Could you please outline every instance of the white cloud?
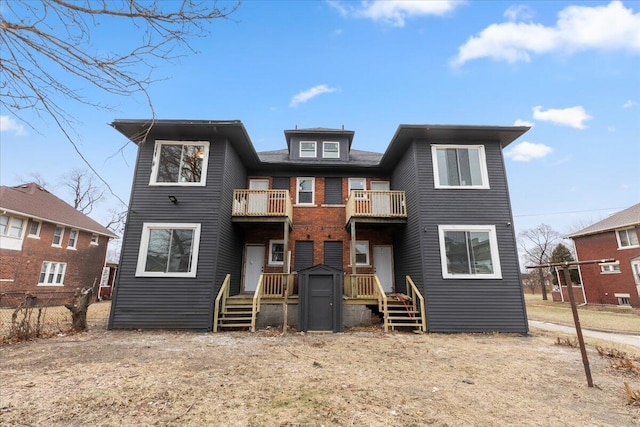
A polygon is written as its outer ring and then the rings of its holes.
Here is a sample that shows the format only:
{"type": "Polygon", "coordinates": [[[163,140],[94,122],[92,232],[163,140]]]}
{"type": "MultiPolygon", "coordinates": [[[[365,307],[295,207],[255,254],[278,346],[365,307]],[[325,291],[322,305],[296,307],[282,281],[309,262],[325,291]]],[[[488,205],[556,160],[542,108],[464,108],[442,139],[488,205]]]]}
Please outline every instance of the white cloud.
{"type": "Polygon", "coordinates": [[[563,109],[553,109],[543,110],[541,106],[535,106],[533,109],[533,116],[535,120],[548,121],[556,124],[568,126],[579,129],[585,129],[584,121],[592,119],[592,117],[586,113],[585,109],[581,105],[563,109]]]}
{"type": "Polygon", "coordinates": [[[321,84],[323,85],[318,85],[295,95],[292,99],[289,105],[291,107],[295,107],[300,104],[305,103],[313,98],[325,93],[331,93],[336,91],[338,89],[329,87],[325,84],[321,84]]]}
{"type": "Polygon", "coordinates": [[[524,126],[533,127],[534,125],[534,123],[529,121],[518,119],[514,122],[513,126],[524,126]]]}
{"type": "Polygon", "coordinates": [[[335,1],[327,2],[344,16],[351,16],[361,18],[371,19],[375,22],[380,22],[397,27],[403,27],[407,18],[431,15],[442,15],[465,3],[461,1],[451,0],[434,0],[426,1],[404,0],[396,0],[392,1],[384,0],[375,0],[371,1],[362,1],[359,6],[354,6],[350,3],[335,1]]]}
{"type": "MultiPolygon", "coordinates": [[[[549,27],[537,23],[511,22],[493,24],[484,29],[476,36],[471,37],[466,43],[459,47],[457,56],[452,60],[452,65],[459,66],[468,61],[485,57],[509,62],[530,61],[532,55],[553,52],[568,54],[578,51],[591,50],[624,50],[640,54],[640,12],[634,14],[632,9],[628,9],[619,1],[613,1],[605,6],[570,6],[560,11],[555,26],[549,27]]],[[[508,9],[505,15],[509,18],[519,14],[508,9]]]]}
{"type": "Polygon", "coordinates": [[[515,161],[520,161],[527,162],[534,159],[538,159],[544,157],[552,152],[554,150],[550,147],[543,144],[530,143],[525,141],[518,144],[507,152],[504,154],[509,158],[515,161]]]}
{"type": "Polygon", "coordinates": [[[623,104],[623,108],[630,108],[636,105],[638,103],[632,100],[628,100],[623,104]]]}
{"type": "Polygon", "coordinates": [[[21,136],[27,135],[23,125],[18,124],[14,119],[8,116],[4,115],[0,115],[0,132],[14,132],[16,135],[21,136]]]}
{"type": "Polygon", "coordinates": [[[529,20],[533,18],[534,14],[533,9],[528,6],[524,5],[519,5],[515,6],[511,6],[504,12],[504,16],[510,21],[525,20],[529,20]]]}

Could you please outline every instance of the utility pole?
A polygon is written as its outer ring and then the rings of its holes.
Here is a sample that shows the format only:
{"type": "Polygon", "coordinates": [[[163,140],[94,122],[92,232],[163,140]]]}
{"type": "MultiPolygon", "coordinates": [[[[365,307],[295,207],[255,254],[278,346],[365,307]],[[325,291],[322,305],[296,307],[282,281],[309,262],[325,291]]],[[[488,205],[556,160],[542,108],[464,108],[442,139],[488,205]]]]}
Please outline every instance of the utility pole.
{"type": "MultiPolygon", "coordinates": [[[[583,337],[578,313],[574,295],[573,293],[569,267],[578,265],[615,262],[615,259],[605,259],[601,260],[577,261],[545,264],[533,266],[528,266],[525,268],[535,269],[558,267],[562,268],[565,284],[567,287],[575,326],[583,363],[588,386],[589,387],[593,387],[593,382],[590,369],[589,362],[583,337]]],[[[562,285],[560,282],[560,290],[562,293],[562,285]]]]}

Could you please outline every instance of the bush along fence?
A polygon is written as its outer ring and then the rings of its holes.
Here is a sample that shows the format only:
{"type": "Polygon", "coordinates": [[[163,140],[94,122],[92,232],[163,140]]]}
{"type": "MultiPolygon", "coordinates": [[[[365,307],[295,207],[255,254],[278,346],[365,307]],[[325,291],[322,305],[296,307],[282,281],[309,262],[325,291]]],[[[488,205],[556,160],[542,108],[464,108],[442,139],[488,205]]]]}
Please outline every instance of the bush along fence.
{"type": "MultiPolygon", "coordinates": [[[[91,289],[71,291],[54,291],[33,293],[25,292],[0,293],[0,342],[18,341],[49,336],[74,330],[82,330],[86,323],[87,310],[91,308],[92,294],[91,289]]],[[[92,311],[88,322],[91,327],[106,328],[110,302],[98,303],[102,306],[92,311]]]]}

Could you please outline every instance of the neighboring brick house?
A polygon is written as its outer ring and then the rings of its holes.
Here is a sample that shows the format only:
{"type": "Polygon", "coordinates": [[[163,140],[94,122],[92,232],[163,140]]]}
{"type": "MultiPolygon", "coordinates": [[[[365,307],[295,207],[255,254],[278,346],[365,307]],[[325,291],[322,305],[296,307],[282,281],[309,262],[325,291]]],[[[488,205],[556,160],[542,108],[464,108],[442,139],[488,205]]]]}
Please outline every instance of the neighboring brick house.
{"type": "Polygon", "coordinates": [[[112,232],[35,183],[31,183],[12,187],[0,186],[0,293],[22,295],[28,293],[45,298],[55,298],[56,294],[67,296],[79,287],[87,287],[99,282],[103,271],[109,239],[118,237],[112,232]]]}
{"type": "MultiPolygon", "coordinates": [[[[400,125],[384,154],[352,149],[354,131],[322,128],[285,130],[286,149],[257,153],[241,121],[155,120],[151,129],[147,120],[115,120],[111,125],[139,146],[109,328],[172,328],[206,330],[235,326],[228,309],[243,300],[253,328],[257,306],[267,301],[280,308],[284,297],[305,328],[340,331],[344,311],[344,325],[370,320],[360,309],[377,310],[392,329],[401,323],[392,312],[398,307],[420,329],[435,332],[528,332],[502,149],[529,129],[523,127],[423,125],[400,125]]],[[[264,321],[264,308],[256,322],[264,321]]]]}
{"type": "Polygon", "coordinates": [[[615,262],[579,265],[584,290],[584,295],[587,304],[606,304],[623,306],[640,307],[640,203],[614,214],[586,228],[567,236],[574,241],[578,261],[610,259],[615,259],[615,262]]]}

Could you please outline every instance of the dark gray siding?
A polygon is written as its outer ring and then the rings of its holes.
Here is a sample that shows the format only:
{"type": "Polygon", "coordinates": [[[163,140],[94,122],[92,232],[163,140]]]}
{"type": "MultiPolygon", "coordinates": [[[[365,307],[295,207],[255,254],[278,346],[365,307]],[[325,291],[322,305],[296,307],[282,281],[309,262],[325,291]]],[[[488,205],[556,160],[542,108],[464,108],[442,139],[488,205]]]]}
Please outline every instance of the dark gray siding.
{"type": "Polygon", "coordinates": [[[297,271],[313,266],[314,241],[296,241],[295,244],[294,254],[295,254],[294,266],[294,270],[297,271]]]}
{"type": "MultiPolygon", "coordinates": [[[[230,268],[239,263],[230,259],[233,253],[240,258],[240,253],[235,247],[225,248],[224,243],[235,242],[229,217],[231,191],[226,191],[240,181],[244,184],[243,170],[225,140],[211,141],[206,186],[199,187],[163,186],[149,186],[155,138],[180,140],[179,135],[165,135],[159,136],[151,134],[147,142],[140,147],[132,191],[129,216],[125,233],[117,284],[115,290],[109,326],[113,328],[169,328],[210,330],[215,291],[230,268]],[[177,278],[135,277],[141,233],[145,222],[190,223],[201,223],[201,231],[196,278],[177,278]],[[179,204],[169,203],[168,195],[175,195],[179,204]]],[[[240,275],[240,268],[236,267],[236,277],[240,275]]]]}
{"type": "Polygon", "coordinates": [[[324,241],[324,249],[323,247],[324,254],[324,258],[323,263],[327,265],[337,269],[343,271],[343,241],[324,241]]]}
{"type": "MultiPolygon", "coordinates": [[[[508,192],[501,148],[498,143],[486,143],[485,148],[490,189],[472,190],[435,189],[430,145],[425,143],[413,143],[417,164],[416,183],[420,190],[420,219],[423,273],[419,286],[423,289],[426,300],[428,330],[435,332],[485,332],[492,331],[526,333],[528,329],[525,310],[508,192]],[[495,225],[503,279],[442,279],[438,226],[444,224],[467,225],[495,225]]],[[[409,226],[416,221],[411,219],[409,226]]],[[[413,264],[410,269],[416,269],[413,264]]]]}
{"type": "Polygon", "coordinates": [[[342,177],[325,177],[325,197],[324,204],[344,204],[342,197],[342,177]]]}

